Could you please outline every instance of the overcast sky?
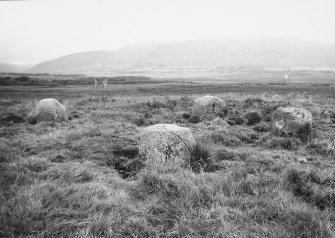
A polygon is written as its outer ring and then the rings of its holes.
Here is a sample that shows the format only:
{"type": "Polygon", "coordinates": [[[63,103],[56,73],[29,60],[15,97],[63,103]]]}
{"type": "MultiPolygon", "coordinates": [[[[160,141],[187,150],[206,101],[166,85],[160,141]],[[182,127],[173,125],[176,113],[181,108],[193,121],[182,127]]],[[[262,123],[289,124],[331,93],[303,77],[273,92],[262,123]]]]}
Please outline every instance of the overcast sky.
{"type": "Polygon", "coordinates": [[[107,49],[113,50],[128,44],[146,42],[179,41],[207,38],[239,38],[262,37],[286,37],[319,41],[335,42],[335,0],[163,0],[33,0],[29,1],[0,1],[0,61],[15,62],[37,62],[65,55],[73,52],[107,49]]]}

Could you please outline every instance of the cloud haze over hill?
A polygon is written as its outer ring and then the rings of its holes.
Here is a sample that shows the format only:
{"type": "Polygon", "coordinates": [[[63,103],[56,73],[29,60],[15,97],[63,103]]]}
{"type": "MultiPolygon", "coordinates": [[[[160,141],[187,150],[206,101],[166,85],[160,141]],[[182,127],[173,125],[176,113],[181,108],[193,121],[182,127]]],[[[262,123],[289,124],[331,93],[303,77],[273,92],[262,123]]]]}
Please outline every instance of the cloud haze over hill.
{"type": "MultiPolygon", "coordinates": [[[[183,42],[198,39],[253,38],[267,38],[280,37],[329,42],[335,42],[335,33],[334,29],[335,16],[334,12],[335,4],[334,0],[310,0],[306,1],[274,0],[179,0],[160,1],[154,0],[111,0],[35,0],[33,1],[0,1],[0,62],[41,62],[77,52],[104,50],[116,50],[127,45],[153,42],[183,42]]],[[[207,46],[203,49],[208,52],[207,46]]],[[[189,49],[196,46],[190,45],[189,49]]],[[[212,47],[217,49],[216,44],[212,47]]],[[[181,47],[186,49],[181,43],[181,47]]]]}
{"type": "Polygon", "coordinates": [[[15,73],[22,72],[32,67],[32,64],[15,64],[0,62],[0,72],[13,72],[15,73]]]}

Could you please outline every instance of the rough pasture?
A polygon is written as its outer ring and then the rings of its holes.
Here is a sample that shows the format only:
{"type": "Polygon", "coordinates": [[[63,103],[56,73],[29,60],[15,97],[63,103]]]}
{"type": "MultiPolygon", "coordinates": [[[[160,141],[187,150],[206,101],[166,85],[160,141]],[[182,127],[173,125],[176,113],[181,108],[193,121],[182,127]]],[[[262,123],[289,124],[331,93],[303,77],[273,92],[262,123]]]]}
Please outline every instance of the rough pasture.
{"type": "Polygon", "coordinates": [[[0,231],[1,237],[228,237],[335,237],[335,97],[325,89],[312,86],[294,87],[255,85],[249,87],[234,85],[190,85],[182,83],[179,88],[169,82],[160,84],[116,85],[103,89],[66,87],[52,88],[19,87],[1,88],[0,113],[0,231]],[[191,154],[191,168],[182,168],[172,173],[160,173],[145,166],[139,155],[140,131],[144,128],[159,123],[176,124],[190,129],[197,143],[191,154]],[[311,141],[304,141],[297,137],[275,135],[270,132],[273,113],[277,108],[287,106],[308,109],[313,114],[312,135],[311,141]],[[70,120],[66,122],[43,122],[35,124],[28,123],[27,118],[31,108],[47,93],[52,95],[67,108],[70,120]],[[210,93],[225,101],[226,106],[212,118],[201,119],[192,114],[192,100],[210,93]],[[303,89],[311,93],[304,95],[303,89]]]}

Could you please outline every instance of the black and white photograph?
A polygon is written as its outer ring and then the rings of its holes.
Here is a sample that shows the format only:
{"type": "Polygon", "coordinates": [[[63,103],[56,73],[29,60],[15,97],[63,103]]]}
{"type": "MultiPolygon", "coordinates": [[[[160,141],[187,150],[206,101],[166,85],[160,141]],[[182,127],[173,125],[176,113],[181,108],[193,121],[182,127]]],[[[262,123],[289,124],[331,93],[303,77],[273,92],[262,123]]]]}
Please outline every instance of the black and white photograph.
{"type": "Polygon", "coordinates": [[[0,238],[237,238],[335,238],[335,0],[0,0],[0,238]]]}

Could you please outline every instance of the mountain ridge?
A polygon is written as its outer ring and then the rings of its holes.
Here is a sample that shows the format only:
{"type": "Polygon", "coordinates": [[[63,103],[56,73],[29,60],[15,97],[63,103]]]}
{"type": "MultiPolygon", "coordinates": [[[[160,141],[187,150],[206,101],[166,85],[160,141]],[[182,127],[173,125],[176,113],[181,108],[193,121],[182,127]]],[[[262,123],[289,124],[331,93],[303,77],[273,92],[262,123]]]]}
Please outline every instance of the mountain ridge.
{"type": "Polygon", "coordinates": [[[105,50],[82,52],[67,55],[38,64],[25,72],[32,73],[74,73],[109,70],[120,70],[135,69],[149,67],[169,67],[174,66],[178,67],[197,66],[206,67],[229,66],[249,66],[272,67],[293,67],[297,66],[314,67],[331,67],[335,68],[335,43],[316,42],[292,39],[288,38],[268,38],[264,39],[216,39],[196,40],[181,42],[172,42],[147,44],[139,44],[129,45],[113,51],[105,50]]]}

